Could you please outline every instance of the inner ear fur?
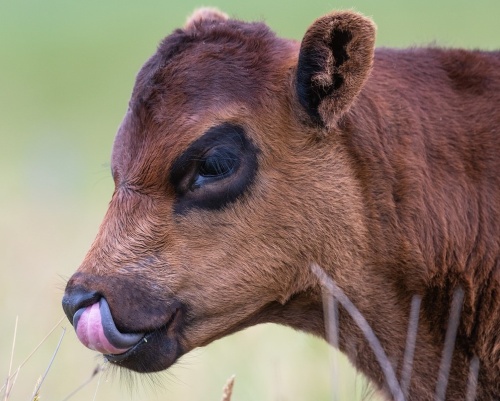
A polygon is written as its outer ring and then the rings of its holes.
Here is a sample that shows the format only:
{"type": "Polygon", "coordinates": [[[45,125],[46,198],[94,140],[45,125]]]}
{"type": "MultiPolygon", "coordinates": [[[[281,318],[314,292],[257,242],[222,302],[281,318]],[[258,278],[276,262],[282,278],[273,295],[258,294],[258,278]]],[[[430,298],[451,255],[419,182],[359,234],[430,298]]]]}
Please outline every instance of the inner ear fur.
{"type": "Polygon", "coordinates": [[[331,127],[338,121],[339,117],[347,111],[357,97],[370,73],[373,61],[376,28],[373,21],[355,12],[335,12],[322,17],[315,21],[308,29],[302,41],[298,61],[296,81],[296,89],[299,101],[315,123],[322,126],[331,127]]]}

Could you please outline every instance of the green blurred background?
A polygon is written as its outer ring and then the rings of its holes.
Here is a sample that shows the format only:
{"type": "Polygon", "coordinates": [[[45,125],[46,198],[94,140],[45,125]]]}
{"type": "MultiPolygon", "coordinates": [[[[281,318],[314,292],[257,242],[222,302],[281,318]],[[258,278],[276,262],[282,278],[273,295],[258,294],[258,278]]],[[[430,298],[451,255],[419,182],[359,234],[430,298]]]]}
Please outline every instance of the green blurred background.
{"type": "MultiPolygon", "coordinates": [[[[492,49],[500,47],[500,4],[499,0],[390,1],[356,0],[335,2],[312,0],[302,2],[268,1],[239,2],[215,0],[208,4],[197,1],[145,0],[138,2],[126,1],[0,0],[0,366],[0,388],[8,375],[16,315],[19,319],[13,363],[15,369],[63,315],[60,304],[65,281],[78,266],[97,231],[113,189],[109,168],[109,156],[114,133],[126,109],[135,74],[163,36],[184,23],[186,17],[199,5],[214,5],[238,19],[265,21],[280,35],[299,40],[312,20],[333,9],[352,8],[372,17],[378,25],[378,45],[401,47],[434,43],[445,46],[492,49]]],[[[158,377],[132,377],[118,372],[102,375],[98,386],[97,378],[71,399],[78,400],[117,400],[220,400],[222,386],[231,374],[237,375],[232,401],[261,400],[331,400],[334,393],[344,400],[362,399],[365,383],[341,356],[342,371],[332,386],[329,349],[321,341],[283,327],[265,325],[247,330],[189,354],[168,372],[158,377]]],[[[61,325],[68,329],[40,394],[42,400],[62,400],[88,378],[100,359],[78,343],[70,325],[64,320],[61,325]]],[[[9,400],[28,400],[38,378],[46,369],[61,333],[59,326],[21,371],[9,400]]]]}

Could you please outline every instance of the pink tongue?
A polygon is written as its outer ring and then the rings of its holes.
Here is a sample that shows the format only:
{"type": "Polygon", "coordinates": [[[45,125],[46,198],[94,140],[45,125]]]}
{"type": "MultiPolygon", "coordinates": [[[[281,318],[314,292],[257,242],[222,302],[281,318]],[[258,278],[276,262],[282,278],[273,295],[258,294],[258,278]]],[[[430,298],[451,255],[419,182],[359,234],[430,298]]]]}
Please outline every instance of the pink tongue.
{"type": "Polygon", "coordinates": [[[76,333],[79,339],[86,347],[104,354],[120,354],[126,352],[130,348],[118,348],[112,345],[107,339],[104,333],[102,322],[102,318],[100,310],[99,303],[94,303],[94,304],[86,308],[80,316],[76,329],[76,333]]]}

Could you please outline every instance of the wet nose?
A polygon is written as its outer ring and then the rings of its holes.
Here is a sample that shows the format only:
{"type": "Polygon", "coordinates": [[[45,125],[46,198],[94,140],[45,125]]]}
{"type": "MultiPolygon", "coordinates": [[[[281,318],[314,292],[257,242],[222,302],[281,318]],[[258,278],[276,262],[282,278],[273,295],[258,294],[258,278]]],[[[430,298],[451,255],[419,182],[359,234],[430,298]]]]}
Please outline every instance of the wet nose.
{"type": "Polygon", "coordinates": [[[80,286],[75,287],[67,288],[64,296],[62,300],[62,306],[65,313],[71,323],[73,324],[73,318],[75,314],[79,309],[87,307],[99,301],[102,295],[94,291],[90,291],[80,286]]]}

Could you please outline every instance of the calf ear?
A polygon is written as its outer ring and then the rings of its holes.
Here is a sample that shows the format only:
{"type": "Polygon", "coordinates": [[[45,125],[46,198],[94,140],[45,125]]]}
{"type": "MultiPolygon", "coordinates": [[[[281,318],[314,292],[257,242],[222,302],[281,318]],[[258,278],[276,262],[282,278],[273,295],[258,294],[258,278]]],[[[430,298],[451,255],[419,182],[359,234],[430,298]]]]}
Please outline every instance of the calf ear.
{"type": "Polygon", "coordinates": [[[308,29],[301,43],[296,80],[296,89],[299,101],[306,110],[316,124],[328,127],[332,127],[341,115],[347,111],[361,90],[371,70],[373,58],[376,27],[371,20],[359,14],[347,11],[329,14],[315,21],[308,29]]]}

